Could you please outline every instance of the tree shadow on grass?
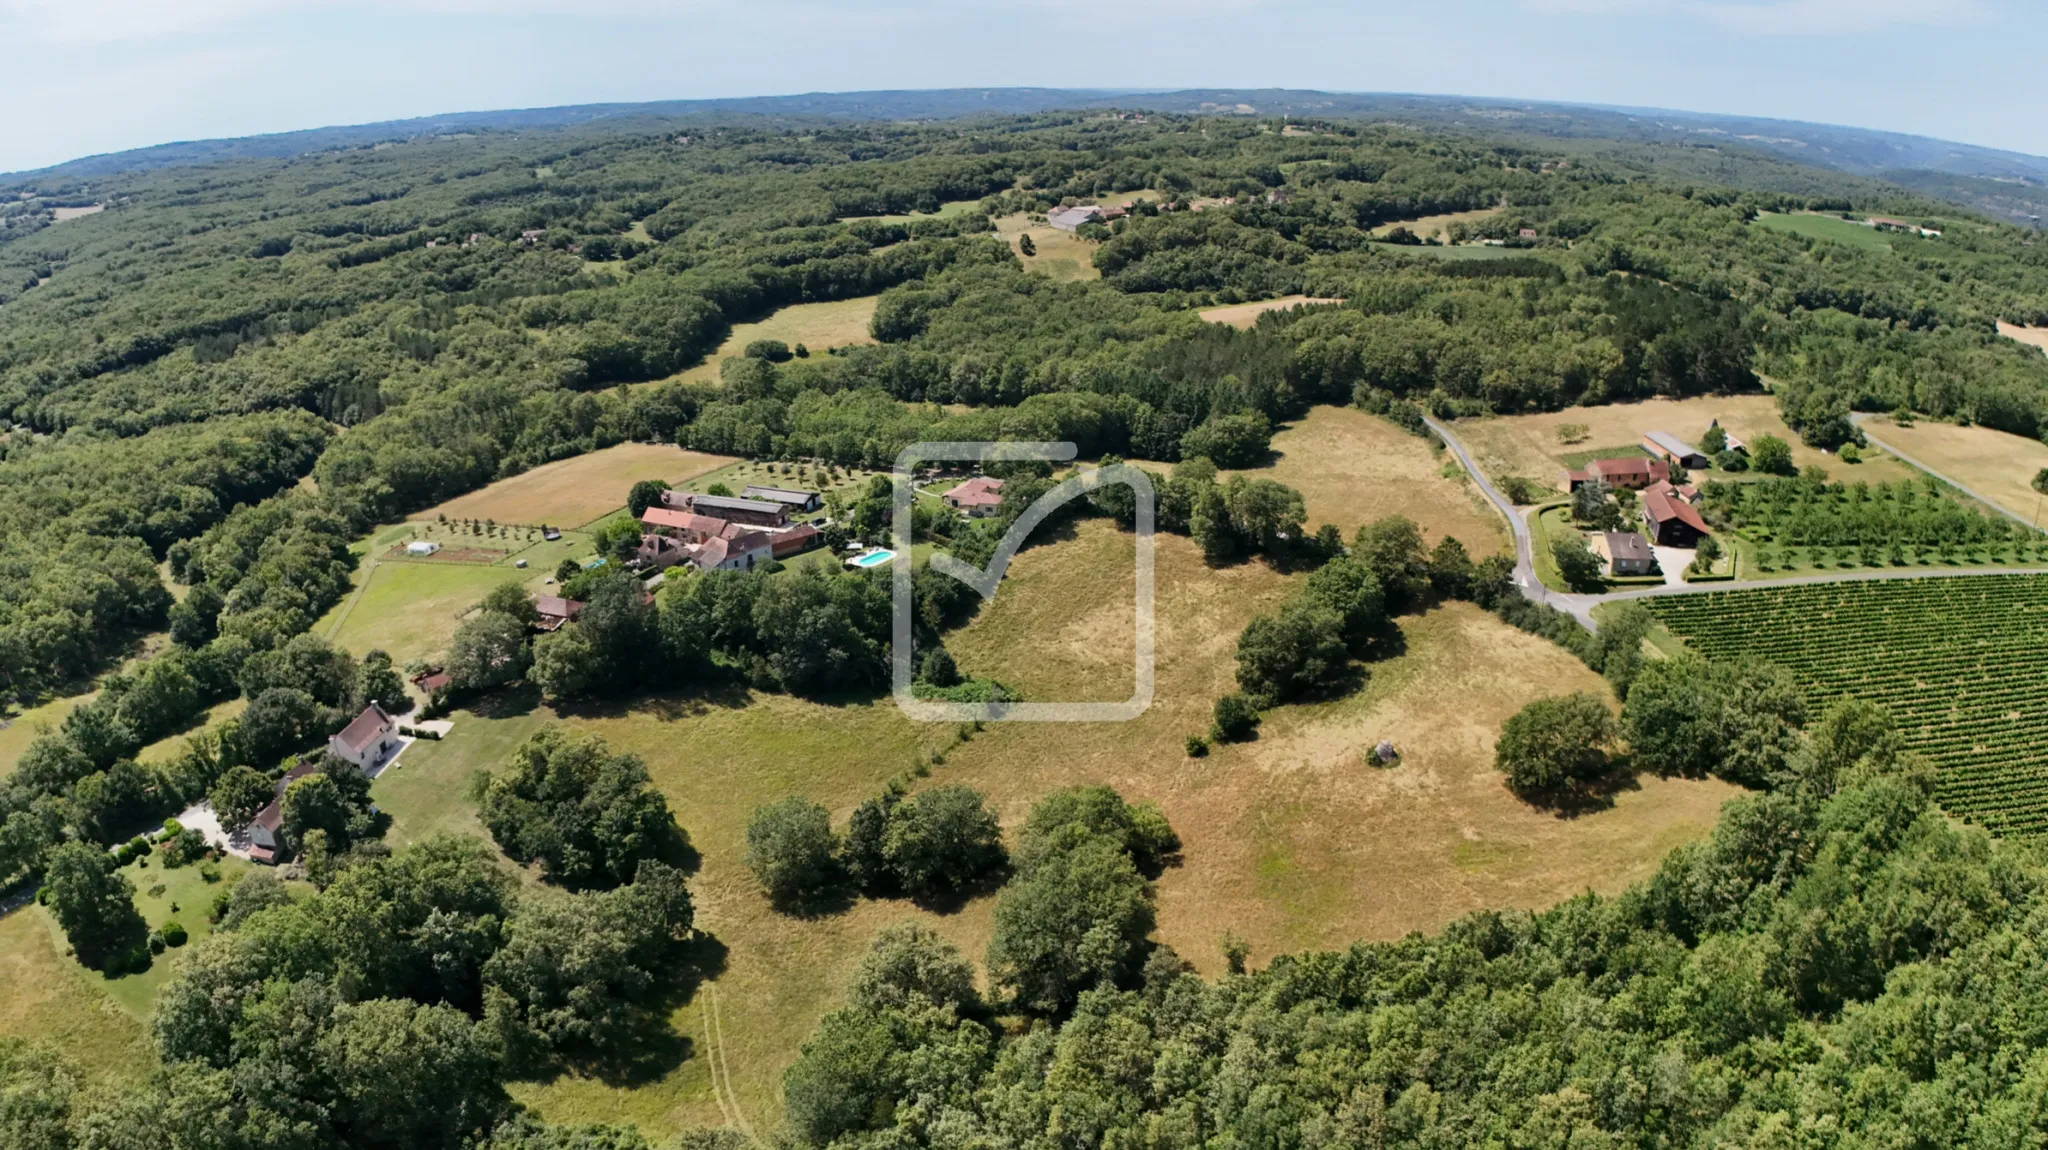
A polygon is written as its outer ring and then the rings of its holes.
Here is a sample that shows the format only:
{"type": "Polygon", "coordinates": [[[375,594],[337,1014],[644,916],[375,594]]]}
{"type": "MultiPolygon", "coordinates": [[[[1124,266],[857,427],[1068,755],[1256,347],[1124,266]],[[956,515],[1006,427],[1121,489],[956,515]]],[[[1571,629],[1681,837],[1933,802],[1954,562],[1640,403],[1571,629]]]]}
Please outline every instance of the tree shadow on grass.
{"type": "Polygon", "coordinates": [[[541,706],[541,692],[538,686],[530,682],[522,682],[483,694],[467,701],[469,711],[481,718],[496,720],[517,717],[532,713],[541,706]]]}
{"type": "Polygon", "coordinates": [[[1642,790],[1638,772],[1624,764],[1618,764],[1604,775],[1539,794],[1522,796],[1532,805],[1549,811],[1559,819],[1572,819],[1612,809],[1619,794],[1642,790]]]}
{"type": "Polygon", "coordinates": [[[563,1060],[552,1072],[535,1075],[536,1081],[552,1081],[565,1072],[592,1078],[610,1087],[631,1089],[651,1085],[671,1074],[697,1053],[694,1040],[675,1026],[674,1015],[693,1002],[705,983],[719,977],[726,969],[729,951],[725,944],[709,932],[698,931],[679,945],[663,973],[667,974],[629,1014],[622,1033],[614,1034],[611,1047],[604,1052],[563,1060]]]}

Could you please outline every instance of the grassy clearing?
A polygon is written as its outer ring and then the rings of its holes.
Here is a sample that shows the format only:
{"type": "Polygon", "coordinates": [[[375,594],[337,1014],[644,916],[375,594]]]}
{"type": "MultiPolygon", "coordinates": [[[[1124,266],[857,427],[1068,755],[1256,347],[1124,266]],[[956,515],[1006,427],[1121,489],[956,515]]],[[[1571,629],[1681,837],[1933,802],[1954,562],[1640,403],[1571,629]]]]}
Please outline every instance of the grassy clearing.
{"type": "Polygon", "coordinates": [[[142,748],[135,757],[138,762],[147,763],[166,762],[178,756],[185,748],[189,737],[239,715],[248,707],[248,699],[238,697],[215,705],[204,712],[183,729],[142,748]]]}
{"type": "Polygon", "coordinates": [[[948,219],[979,211],[981,200],[971,200],[951,201],[942,203],[936,212],[920,212],[862,217],[841,217],[845,221],[867,219],[885,223],[909,223],[921,220],[948,219]]]}
{"type": "Polygon", "coordinates": [[[1461,223],[1470,225],[1498,216],[1505,209],[1496,207],[1492,208],[1426,216],[1408,220],[1390,222],[1373,229],[1370,234],[1376,237],[1383,237],[1396,228],[1405,227],[1419,238],[1444,237],[1451,225],[1461,223]]]}
{"type": "MultiPolygon", "coordinates": [[[[1663,430],[1695,444],[1715,418],[1732,434],[1753,444],[1762,435],[1775,435],[1789,442],[1797,466],[1822,465],[1833,480],[1883,482],[1916,477],[1919,472],[1877,450],[1866,452],[1860,464],[1847,464],[1831,454],[1803,445],[1784,423],[1770,394],[1750,395],[1648,400],[1634,403],[1568,408],[1564,411],[1460,421],[1452,430],[1471,450],[1477,463],[1491,476],[1521,475],[1562,493],[1568,461],[1620,451],[1637,444],[1650,430],[1663,430]],[[1558,429],[1568,423],[1586,426],[1586,437],[1571,444],[1560,443],[1558,429]],[[1590,450],[1586,444],[1611,446],[1590,450]]],[[[1694,478],[1722,477],[1722,473],[1709,471],[1694,478]]]]}
{"type": "MultiPolygon", "coordinates": [[[[161,929],[166,922],[177,921],[189,931],[188,948],[210,935],[213,927],[207,920],[213,898],[254,865],[231,857],[218,862],[219,881],[207,882],[199,864],[169,870],[156,860],[137,860],[121,870],[136,889],[136,905],[151,930],[161,929]]],[[[146,1023],[158,993],[174,974],[178,950],[165,950],[145,972],[102,981],[110,998],[137,1023],[146,1023]]]]}
{"type": "Polygon", "coordinates": [[[1367,247],[1381,253],[1412,256],[1425,259],[1454,260],[1482,260],[1532,256],[1529,250],[1481,244],[1443,245],[1409,245],[1370,241],[1367,247]]]}
{"type": "Polygon", "coordinates": [[[830,348],[875,343],[869,329],[880,296],[864,296],[845,300],[792,305],[778,310],[759,322],[736,324],[726,340],[700,364],[687,369],[674,378],[686,381],[717,382],[723,360],[740,356],[747,345],[757,340],[776,339],[793,347],[800,343],[815,354],[830,348]]]}
{"type": "Polygon", "coordinates": [[[1925,421],[1902,427],[1885,418],[1871,421],[1870,432],[1947,477],[1974,490],[2001,507],[2031,521],[2042,514],[2041,498],[2031,487],[2032,478],[2048,464],[2048,443],[1978,426],[1965,426],[1925,421]]]}
{"type": "Polygon", "coordinates": [[[43,729],[59,727],[73,710],[91,700],[96,695],[97,691],[59,698],[23,712],[5,717],[8,726],[0,729],[0,779],[12,773],[21,755],[43,729]]]}
{"type": "Polygon", "coordinates": [[[1881,232],[1866,224],[1841,219],[1835,216],[1803,213],[1784,214],[1763,212],[1755,221],[1756,226],[1817,240],[1823,240],[1872,251],[1892,252],[1894,233],[1881,232]]]}
{"type": "Polygon", "coordinates": [[[489,719],[470,711],[457,711],[449,716],[455,728],[444,741],[420,740],[408,747],[395,765],[382,773],[372,784],[372,798],[379,808],[392,814],[393,823],[386,840],[396,849],[446,832],[489,839],[466,793],[475,771],[492,769],[504,763],[517,746],[553,716],[550,711],[538,707],[515,705],[489,719]]]}
{"type": "Polygon", "coordinates": [[[1292,295],[1276,299],[1206,309],[1199,313],[1202,319],[1208,322],[1221,323],[1240,328],[1249,328],[1255,325],[1259,316],[1269,311],[1282,310],[1306,304],[1342,304],[1342,299],[1312,297],[1301,295],[1292,295]]]}
{"type": "Polygon", "coordinates": [[[994,221],[999,236],[1016,251],[1026,271],[1040,272],[1057,281],[1100,279],[1100,272],[1092,261],[1098,245],[1044,223],[1035,223],[1022,213],[994,221]],[[1031,237],[1035,250],[1033,255],[1023,255],[1019,247],[1019,236],[1031,237]]]}
{"type": "Polygon", "coordinates": [[[685,451],[671,445],[623,444],[545,465],[495,483],[421,513],[417,518],[424,521],[440,518],[494,520],[500,523],[545,524],[574,527],[623,505],[632,483],[652,478],[678,483],[731,463],[731,458],[685,451]]]}
{"type": "Polygon", "coordinates": [[[1305,497],[1311,527],[1329,521],[1349,535],[1364,523],[1391,514],[1406,515],[1421,525],[1432,540],[1446,534],[1457,537],[1477,557],[1500,552],[1506,545],[1506,528],[1465,477],[1444,478],[1443,460],[1423,438],[1411,435],[1382,419],[1349,407],[1315,407],[1307,417],[1282,429],[1273,439],[1276,461],[1269,467],[1245,474],[1269,477],[1299,489],[1305,497]]]}
{"type": "Polygon", "coordinates": [[[549,574],[536,567],[524,572],[496,566],[385,562],[357,576],[368,582],[316,624],[314,630],[359,657],[370,649],[385,649],[400,666],[413,659],[430,657],[443,651],[466,613],[494,586],[517,579],[539,586],[537,581],[549,574]]]}
{"type": "Polygon", "coordinates": [[[95,1078],[118,1085],[140,1081],[155,1068],[156,1059],[143,1024],[114,999],[107,980],[75,963],[53,918],[41,907],[29,906],[0,919],[0,1035],[46,1042],[61,1049],[95,1078]]]}
{"type": "Polygon", "coordinates": [[[2048,327],[2035,327],[2011,324],[2000,319],[1997,323],[1997,328],[2000,334],[2048,353],[2048,327]]]}

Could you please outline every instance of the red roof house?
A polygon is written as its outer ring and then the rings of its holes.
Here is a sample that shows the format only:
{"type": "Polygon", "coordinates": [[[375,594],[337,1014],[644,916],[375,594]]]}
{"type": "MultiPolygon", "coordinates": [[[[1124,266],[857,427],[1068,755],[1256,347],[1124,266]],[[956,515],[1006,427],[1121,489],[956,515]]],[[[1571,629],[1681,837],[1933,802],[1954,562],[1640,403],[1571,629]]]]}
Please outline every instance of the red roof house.
{"type": "Polygon", "coordinates": [[[983,476],[967,480],[944,493],[943,498],[949,505],[974,517],[981,517],[993,513],[1002,503],[1001,490],[1004,482],[1000,479],[983,476]]]}
{"type": "Polygon", "coordinates": [[[1644,490],[1642,497],[1643,512],[1650,536],[1657,545],[1681,547],[1692,546],[1702,537],[1710,533],[1710,529],[1697,510],[1666,482],[1644,490]]]}

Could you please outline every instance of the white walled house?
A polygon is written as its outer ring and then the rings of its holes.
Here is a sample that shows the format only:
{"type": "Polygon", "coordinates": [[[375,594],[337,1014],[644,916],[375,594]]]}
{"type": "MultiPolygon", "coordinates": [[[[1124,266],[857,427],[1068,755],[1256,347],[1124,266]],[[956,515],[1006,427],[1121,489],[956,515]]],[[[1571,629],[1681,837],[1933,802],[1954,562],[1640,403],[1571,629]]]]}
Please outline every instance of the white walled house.
{"type": "Polygon", "coordinates": [[[394,719],[373,701],[349,726],[331,738],[328,745],[328,754],[366,770],[380,762],[392,750],[401,745],[394,719]]]}

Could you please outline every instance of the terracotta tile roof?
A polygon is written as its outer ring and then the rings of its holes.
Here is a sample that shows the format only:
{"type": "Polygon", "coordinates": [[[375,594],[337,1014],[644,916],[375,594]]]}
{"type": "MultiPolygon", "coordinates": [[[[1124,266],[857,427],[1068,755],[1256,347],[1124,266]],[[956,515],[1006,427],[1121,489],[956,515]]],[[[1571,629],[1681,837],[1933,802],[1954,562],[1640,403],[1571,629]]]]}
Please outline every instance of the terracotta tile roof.
{"type": "Polygon", "coordinates": [[[1697,510],[1677,494],[1669,484],[1665,483],[1645,490],[1642,497],[1645,511],[1653,521],[1661,523],[1676,520],[1684,523],[1700,534],[1710,534],[1710,529],[1697,510]]]}
{"type": "Polygon", "coordinates": [[[579,616],[584,607],[582,602],[554,596],[538,596],[535,601],[536,610],[544,618],[551,618],[561,620],[573,620],[579,616]]]}
{"type": "Polygon", "coordinates": [[[983,476],[970,479],[952,488],[943,495],[946,500],[956,506],[969,507],[1000,505],[1003,480],[983,476]]]}
{"type": "Polygon", "coordinates": [[[1609,482],[1661,482],[1669,479],[1670,472],[1668,461],[1637,457],[1594,460],[1590,465],[1590,469],[1601,478],[1609,482]]]}

